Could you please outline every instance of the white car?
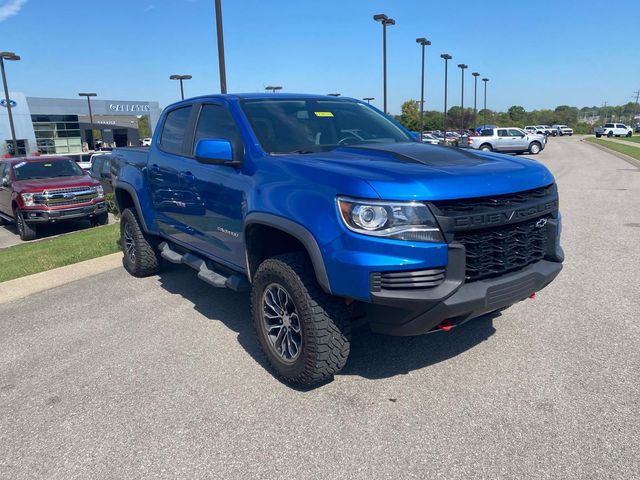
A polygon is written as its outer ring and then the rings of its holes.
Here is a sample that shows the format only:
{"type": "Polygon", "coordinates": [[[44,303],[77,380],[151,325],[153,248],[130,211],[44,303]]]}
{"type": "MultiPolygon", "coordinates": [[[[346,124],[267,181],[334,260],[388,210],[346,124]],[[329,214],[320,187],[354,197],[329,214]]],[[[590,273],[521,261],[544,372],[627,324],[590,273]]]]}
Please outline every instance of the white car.
{"type": "Polygon", "coordinates": [[[141,146],[151,146],[152,138],[143,138],[139,141],[141,142],[141,146]]]}
{"type": "Polygon", "coordinates": [[[422,136],[422,142],[424,143],[436,145],[440,145],[444,143],[443,140],[431,134],[426,134],[425,132],[422,136]]]}
{"type": "Polygon", "coordinates": [[[610,138],[614,136],[619,137],[623,136],[627,137],[631,137],[633,133],[633,129],[627,125],[616,123],[607,123],[602,127],[597,128],[593,131],[597,137],[605,136],[610,138]]]}
{"type": "Polygon", "coordinates": [[[573,129],[571,128],[566,125],[552,125],[552,128],[556,130],[558,135],[561,136],[567,135],[572,136],[573,134],[573,129]]]}

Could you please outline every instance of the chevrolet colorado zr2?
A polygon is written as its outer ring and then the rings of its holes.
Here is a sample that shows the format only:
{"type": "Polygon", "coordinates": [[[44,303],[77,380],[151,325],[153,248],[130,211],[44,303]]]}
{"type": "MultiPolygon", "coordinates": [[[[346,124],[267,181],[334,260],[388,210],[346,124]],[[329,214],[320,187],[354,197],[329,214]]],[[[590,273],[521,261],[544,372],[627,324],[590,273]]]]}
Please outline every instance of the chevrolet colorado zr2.
{"type": "Polygon", "coordinates": [[[560,244],[561,220],[558,208],[558,191],[552,174],[537,161],[494,153],[422,144],[405,128],[370,105],[354,99],[290,94],[207,95],[175,103],[164,110],[149,148],[123,148],[113,150],[112,179],[117,204],[120,210],[124,268],[136,277],[157,274],[164,261],[186,264],[196,270],[198,277],[216,287],[250,292],[251,316],[261,346],[276,373],[290,383],[310,385],[329,379],[347,363],[353,320],[366,321],[374,331],[394,335],[416,335],[452,328],[470,319],[517,303],[548,285],[560,272],[564,256],[560,244]]]}

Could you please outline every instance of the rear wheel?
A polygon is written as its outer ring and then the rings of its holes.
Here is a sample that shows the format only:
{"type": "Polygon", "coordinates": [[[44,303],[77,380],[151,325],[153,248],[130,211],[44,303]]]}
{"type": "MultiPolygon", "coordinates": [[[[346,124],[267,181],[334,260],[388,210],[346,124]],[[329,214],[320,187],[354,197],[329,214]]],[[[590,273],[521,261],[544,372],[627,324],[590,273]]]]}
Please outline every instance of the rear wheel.
{"type": "Polygon", "coordinates": [[[252,284],[251,297],[252,316],[260,344],[270,364],[277,374],[289,383],[301,385],[313,385],[327,380],[342,369],[346,363],[349,353],[350,322],[348,309],[343,299],[327,295],[317,283],[312,265],[303,253],[292,253],[277,256],[264,261],[257,270],[252,284]]]}
{"type": "Polygon", "coordinates": [[[131,209],[126,209],[122,214],[120,223],[121,239],[121,246],[124,254],[123,261],[124,266],[127,271],[134,276],[139,277],[149,276],[155,274],[160,270],[162,261],[157,245],[157,240],[152,236],[144,233],[139,221],[136,213],[131,209]]]}
{"type": "Polygon", "coordinates": [[[541,144],[537,142],[532,142],[529,147],[529,152],[532,154],[537,155],[541,150],[541,144]]]}
{"type": "Polygon", "coordinates": [[[32,240],[36,238],[37,234],[36,227],[25,222],[23,213],[19,208],[15,212],[15,219],[18,232],[21,240],[26,241],[32,240]]]}
{"type": "Polygon", "coordinates": [[[484,151],[491,152],[493,150],[490,144],[484,144],[480,146],[479,150],[484,151]]]}
{"type": "Polygon", "coordinates": [[[633,136],[632,135],[632,132],[630,131],[629,131],[626,136],[629,137],[633,136]]]}

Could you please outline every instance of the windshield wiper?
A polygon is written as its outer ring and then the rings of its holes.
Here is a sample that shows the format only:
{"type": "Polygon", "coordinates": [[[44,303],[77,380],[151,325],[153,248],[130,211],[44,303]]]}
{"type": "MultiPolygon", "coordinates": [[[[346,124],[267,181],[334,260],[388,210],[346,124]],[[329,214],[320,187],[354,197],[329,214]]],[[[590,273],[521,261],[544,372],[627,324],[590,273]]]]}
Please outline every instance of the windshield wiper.
{"type": "Polygon", "coordinates": [[[292,154],[306,154],[319,153],[311,150],[300,149],[296,149],[298,150],[295,150],[287,153],[292,154]]]}

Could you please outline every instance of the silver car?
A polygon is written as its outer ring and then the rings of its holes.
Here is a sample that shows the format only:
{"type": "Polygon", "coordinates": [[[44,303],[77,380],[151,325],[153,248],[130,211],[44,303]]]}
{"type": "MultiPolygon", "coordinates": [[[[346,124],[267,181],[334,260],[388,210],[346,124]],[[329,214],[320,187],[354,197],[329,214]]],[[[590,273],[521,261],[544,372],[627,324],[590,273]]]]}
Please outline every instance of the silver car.
{"type": "Polygon", "coordinates": [[[467,140],[468,147],[484,151],[494,151],[504,153],[523,153],[528,152],[535,155],[544,149],[546,145],[546,137],[543,135],[528,133],[519,128],[511,127],[505,128],[497,128],[483,129],[479,136],[469,137],[467,140]]]}

